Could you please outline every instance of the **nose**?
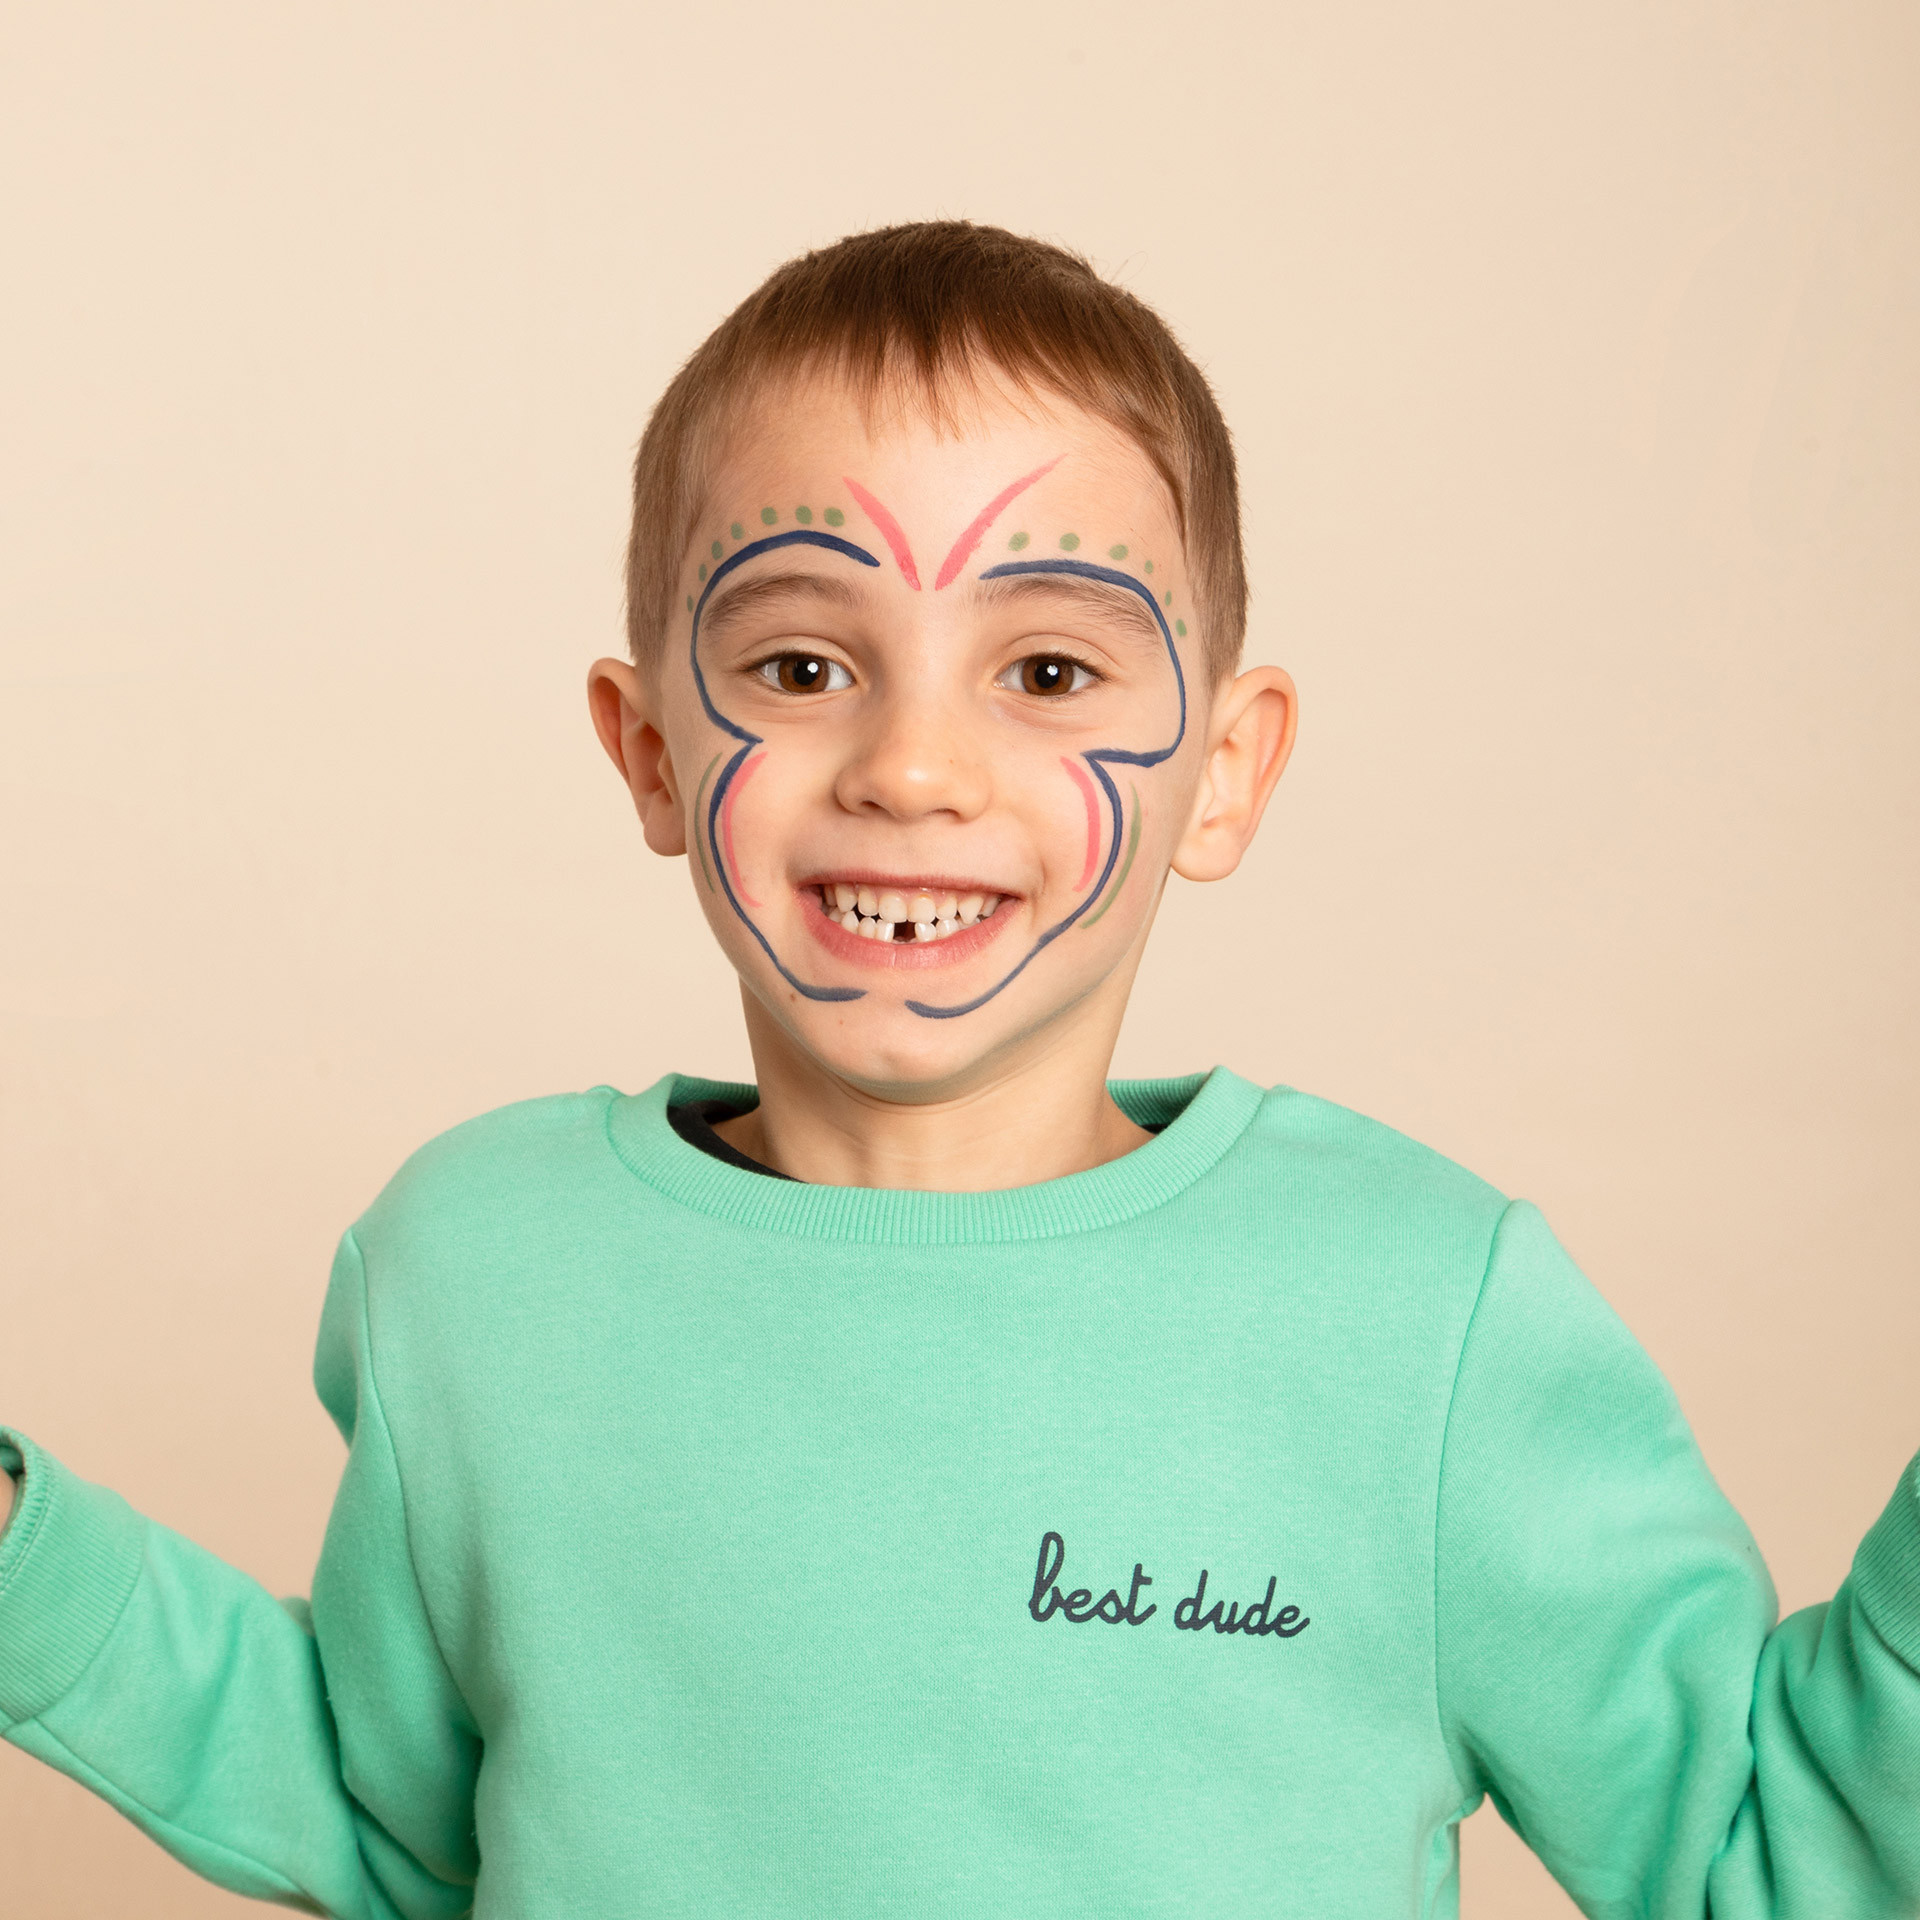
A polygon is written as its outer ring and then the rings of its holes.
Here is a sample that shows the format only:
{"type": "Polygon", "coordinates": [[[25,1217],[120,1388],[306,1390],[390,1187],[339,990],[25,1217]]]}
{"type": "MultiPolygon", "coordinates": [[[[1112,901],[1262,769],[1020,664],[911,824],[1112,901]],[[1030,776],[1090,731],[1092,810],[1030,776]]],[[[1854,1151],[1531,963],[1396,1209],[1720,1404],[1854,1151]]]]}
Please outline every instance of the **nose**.
{"type": "Polygon", "coordinates": [[[991,801],[991,779],[987,754],[956,699],[902,695],[877,703],[835,780],[836,799],[849,812],[915,822],[942,815],[961,822],[977,819],[991,801]]]}

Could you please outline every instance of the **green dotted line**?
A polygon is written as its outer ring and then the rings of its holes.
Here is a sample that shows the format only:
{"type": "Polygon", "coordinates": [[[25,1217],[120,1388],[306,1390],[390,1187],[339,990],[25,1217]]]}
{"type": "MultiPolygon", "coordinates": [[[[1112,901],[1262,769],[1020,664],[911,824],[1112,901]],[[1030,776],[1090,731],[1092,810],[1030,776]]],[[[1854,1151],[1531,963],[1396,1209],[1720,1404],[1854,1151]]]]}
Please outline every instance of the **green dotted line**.
{"type": "MultiPolygon", "coordinates": [[[[1010,535],[1007,542],[1008,548],[1015,552],[1024,551],[1031,543],[1031,532],[1019,529],[1010,535]]],[[[1069,553],[1076,551],[1081,545],[1081,535],[1071,530],[1060,534],[1058,541],[1059,549],[1069,553]]],[[[1130,550],[1126,544],[1115,544],[1107,550],[1109,559],[1120,562],[1128,558],[1130,550]]],[[[1173,603],[1172,590],[1166,590],[1160,603],[1169,611],[1173,603]]],[[[1184,621],[1175,621],[1175,630],[1180,637],[1186,637],[1187,629],[1184,621]]],[[[1143,564],[1145,574],[1152,575],[1155,569],[1154,561],[1148,559],[1143,564]]]]}
{"type": "MultiPolygon", "coordinates": [[[[780,524],[780,509],[770,505],[759,508],[758,517],[761,526],[770,528],[780,524]]],[[[793,519],[799,526],[811,526],[816,518],[810,505],[800,504],[793,509],[793,519]]],[[[827,507],[822,516],[828,526],[838,528],[845,524],[844,511],[837,507],[827,507]]],[[[736,520],[729,525],[728,536],[735,544],[745,540],[748,530],[744,523],[736,520]]],[[[726,545],[720,538],[710,541],[709,552],[711,562],[718,563],[726,556],[726,545]]],[[[708,562],[702,561],[697,568],[697,581],[703,585],[708,578],[710,570],[708,562]]],[[[690,594],[687,600],[688,610],[692,611],[693,599],[690,594]]]]}

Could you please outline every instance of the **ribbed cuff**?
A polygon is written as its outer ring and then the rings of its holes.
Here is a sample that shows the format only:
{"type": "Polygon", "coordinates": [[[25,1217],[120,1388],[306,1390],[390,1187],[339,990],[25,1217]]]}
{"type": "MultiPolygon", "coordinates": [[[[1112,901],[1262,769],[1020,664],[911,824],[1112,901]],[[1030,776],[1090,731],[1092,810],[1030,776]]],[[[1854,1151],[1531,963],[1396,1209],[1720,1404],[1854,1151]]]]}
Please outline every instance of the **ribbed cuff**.
{"type": "Polygon", "coordinates": [[[105,1644],[142,1570],[145,1522],[118,1495],[77,1478],[19,1433],[0,1427],[0,1450],[13,1449],[21,1460],[21,1487],[13,1518],[0,1538],[0,1725],[35,1719],[60,1699],[105,1644]]]}
{"type": "Polygon", "coordinates": [[[1920,1671],[1920,1456],[1916,1456],[1903,1474],[1891,1501],[1866,1535],[1856,1555],[1853,1572],[1856,1595],[1878,1635],[1910,1666],[1920,1671]]]}

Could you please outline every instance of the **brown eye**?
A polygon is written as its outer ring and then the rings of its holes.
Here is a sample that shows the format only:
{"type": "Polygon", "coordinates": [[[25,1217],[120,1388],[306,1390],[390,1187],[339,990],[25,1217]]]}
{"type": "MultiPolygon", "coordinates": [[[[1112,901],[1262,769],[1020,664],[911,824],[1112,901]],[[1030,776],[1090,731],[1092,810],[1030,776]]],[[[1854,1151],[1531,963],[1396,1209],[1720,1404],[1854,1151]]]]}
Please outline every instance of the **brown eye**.
{"type": "Polygon", "coordinates": [[[788,694],[809,694],[842,689],[852,684],[850,675],[844,666],[821,655],[803,652],[793,652],[777,656],[760,664],[753,670],[771,685],[788,694]]]}
{"type": "Polygon", "coordinates": [[[1068,656],[1042,654],[1026,657],[1015,663],[1001,678],[998,684],[1015,688],[1027,694],[1045,697],[1069,694],[1092,684],[1097,676],[1077,661],[1068,656]]]}

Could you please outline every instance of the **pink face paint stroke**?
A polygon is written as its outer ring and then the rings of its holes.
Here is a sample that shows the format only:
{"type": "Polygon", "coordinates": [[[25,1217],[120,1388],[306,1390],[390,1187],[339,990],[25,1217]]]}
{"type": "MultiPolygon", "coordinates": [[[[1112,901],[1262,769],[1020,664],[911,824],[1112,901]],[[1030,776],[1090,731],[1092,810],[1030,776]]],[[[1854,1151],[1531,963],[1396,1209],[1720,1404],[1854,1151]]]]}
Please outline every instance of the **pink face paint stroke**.
{"type": "MultiPolygon", "coordinates": [[[[705,801],[705,845],[717,854],[720,811],[736,774],[766,739],[730,718],[715,705],[700,659],[700,624],[707,603],[729,575],[767,553],[798,547],[819,549],[878,571],[882,564],[877,556],[837,534],[802,526],[753,541],[719,564],[710,577],[702,566],[703,587],[692,618],[686,659],[706,717],[714,727],[740,744],[720,770],[705,801]]],[[[785,983],[804,998],[820,1002],[849,1002],[866,997],[868,988],[814,984],[799,977],[782,959],[765,932],[740,901],[724,865],[718,865],[718,879],[729,906],[785,983]]],[[[845,519],[838,507],[829,507],[823,516],[836,528],[845,519]]]]}
{"type": "Polygon", "coordinates": [[[949,585],[976,549],[997,518],[1013,500],[1047,474],[1065,458],[1064,453],[1008,485],[980,512],[958,539],[943,563],[934,583],[936,592],[949,585]]]}
{"type": "Polygon", "coordinates": [[[1092,781],[1077,758],[1061,755],[1061,763],[1074,780],[1082,794],[1085,806],[1087,829],[1087,847],[1083,869],[1076,883],[1076,892],[1085,890],[1095,871],[1101,847],[1100,809],[1098,797],[1092,781]]]}
{"type": "Polygon", "coordinates": [[[734,810],[740,793],[767,758],[764,753],[747,760],[739,769],[730,786],[721,810],[721,834],[726,865],[732,876],[740,900],[746,905],[757,909],[761,904],[748,893],[736,854],[733,823],[734,810]]]}
{"type": "Polygon", "coordinates": [[[1090,927],[1099,921],[1113,906],[1123,890],[1137,851],[1140,835],[1142,812],[1137,788],[1130,783],[1129,790],[1133,805],[1126,854],[1117,876],[1104,901],[1081,922],[1082,927],[1090,927]]]}
{"type": "Polygon", "coordinates": [[[921,591],[921,583],[914,560],[903,531],[894,516],[866,489],[850,478],[845,478],[844,483],[891,550],[906,582],[913,591],[921,591]]]}
{"type": "Polygon", "coordinates": [[[981,580],[1055,572],[1098,581],[1136,593],[1153,613],[1171,669],[1178,700],[1178,723],[1171,742],[1154,750],[1138,750],[1115,747],[1092,748],[1079,755],[1102,789],[1114,830],[1096,886],[1068,914],[1038,935],[1023,957],[991,987],[959,1005],[938,1006],[909,998],[906,1009],[922,1017],[937,1019],[959,1018],[977,1010],[1010,986],[1047,947],[1083,919],[1099,897],[1121,852],[1120,836],[1125,820],[1125,808],[1108,767],[1115,764],[1147,769],[1162,764],[1178,751],[1187,731],[1188,707],[1185,677],[1171,630],[1151,591],[1136,577],[1109,567],[1065,557],[1002,563],[982,571],[981,580]]]}

